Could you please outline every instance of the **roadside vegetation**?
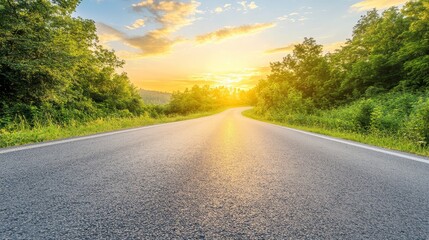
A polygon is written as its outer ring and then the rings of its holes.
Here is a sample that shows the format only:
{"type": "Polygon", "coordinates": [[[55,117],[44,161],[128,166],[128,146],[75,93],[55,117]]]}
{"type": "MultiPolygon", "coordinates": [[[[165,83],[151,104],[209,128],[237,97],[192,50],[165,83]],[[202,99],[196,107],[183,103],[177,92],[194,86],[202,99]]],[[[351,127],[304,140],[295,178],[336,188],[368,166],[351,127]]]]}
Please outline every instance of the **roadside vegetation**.
{"type": "Polygon", "coordinates": [[[249,105],[256,105],[246,115],[259,119],[399,150],[407,151],[429,156],[429,0],[410,1],[401,9],[391,8],[383,12],[372,10],[362,17],[354,28],[352,36],[335,52],[325,54],[322,47],[312,38],[307,38],[280,62],[271,63],[271,73],[252,90],[244,91],[222,87],[196,86],[181,92],[162,94],[137,90],[130,82],[126,74],[119,71],[125,63],[116,57],[115,53],[102,47],[99,43],[94,21],[71,16],[80,0],[36,0],[10,1],[0,0],[0,147],[36,142],[193,118],[216,112],[227,107],[249,105]]]}
{"type": "Polygon", "coordinates": [[[145,104],[162,105],[167,104],[170,102],[172,94],[167,92],[152,91],[148,90],[141,89],[140,88],[139,93],[145,104]]]}
{"type": "Polygon", "coordinates": [[[185,91],[181,92],[175,92],[172,94],[172,98],[167,108],[167,112],[171,112],[180,114],[184,115],[197,112],[202,112],[211,111],[214,109],[219,109],[227,107],[240,106],[246,106],[250,104],[253,100],[251,96],[252,91],[245,91],[234,89],[224,88],[226,87],[211,88],[208,86],[201,86],[196,85],[190,89],[186,89],[185,91]]]}
{"type": "Polygon", "coordinates": [[[207,116],[220,112],[223,108],[211,111],[195,113],[186,115],[174,115],[153,117],[147,114],[137,116],[121,117],[116,117],[112,116],[83,122],[71,122],[66,125],[62,125],[51,123],[47,123],[31,125],[24,120],[14,122],[15,126],[13,126],[11,130],[4,128],[0,130],[0,147],[20,145],[28,143],[34,143],[65,138],[81,136],[105,132],[151,125],[185,120],[207,116]]]}
{"type": "Polygon", "coordinates": [[[163,102],[167,98],[171,99],[171,103],[162,105],[144,103],[138,91],[130,82],[126,74],[119,71],[124,64],[113,52],[102,47],[97,37],[95,23],[91,20],[73,17],[72,15],[80,1],[76,0],[36,0],[10,1],[0,0],[0,147],[43,141],[158,123],[175,121],[207,115],[225,107],[240,104],[238,91],[222,88],[196,87],[185,91],[153,98],[153,93],[150,100],[163,102]],[[216,102],[222,98],[221,104],[216,102]]]}
{"type": "Polygon", "coordinates": [[[380,146],[417,153],[429,156],[429,0],[409,1],[402,9],[392,8],[380,13],[374,9],[362,17],[354,28],[352,38],[347,40],[340,49],[332,53],[324,54],[322,45],[318,45],[313,38],[306,38],[302,43],[295,46],[293,52],[284,57],[283,61],[271,63],[271,73],[266,80],[261,80],[255,90],[257,98],[255,109],[245,114],[256,118],[336,136],[360,141],[380,146]]]}

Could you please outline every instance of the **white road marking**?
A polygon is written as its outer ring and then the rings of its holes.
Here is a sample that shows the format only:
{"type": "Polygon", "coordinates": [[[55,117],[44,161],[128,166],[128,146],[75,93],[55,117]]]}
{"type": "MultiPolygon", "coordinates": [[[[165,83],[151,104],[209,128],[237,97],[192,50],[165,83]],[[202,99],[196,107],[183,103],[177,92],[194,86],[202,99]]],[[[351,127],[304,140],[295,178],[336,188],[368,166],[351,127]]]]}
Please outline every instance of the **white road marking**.
{"type": "Polygon", "coordinates": [[[415,161],[424,163],[429,164],[429,159],[424,158],[422,157],[403,154],[401,153],[395,152],[380,148],[353,142],[345,140],[343,140],[319,134],[304,131],[291,128],[278,125],[269,123],[270,124],[274,126],[286,129],[292,131],[312,136],[340,143],[357,147],[377,152],[402,158],[415,161]]]}
{"type": "MultiPolygon", "coordinates": [[[[81,137],[74,138],[55,141],[37,144],[24,146],[20,147],[7,148],[3,150],[0,150],[0,154],[15,152],[25,150],[38,148],[55,145],[85,140],[108,136],[113,135],[124,133],[132,132],[150,128],[158,127],[167,125],[180,124],[186,121],[178,121],[180,122],[175,122],[142,127],[105,133],[81,137]]],[[[417,156],[408,155],[379,148],[348,141],[330,137],[323,135],[304,131],[282,126],[274,124],[269,123],[267,124],[285,129],[296,132],[316,137],[331,141],[340,143],[361,148],[394,156],[411,160],[424,163],[429,164],[429,159],[417,156]]],[[[260,122],[262,121],[254,120],[260,122]]]]}
{"type": "Polygon", "coordinates": [[[132,132],[150,128],[158,127],[183,123],[185,121],[177,121],[179,122],[174,122],[154,125],[135,128],[110,132],[86,136],[67,139],[61,140],[55,140],[51,142],[42,143],[31,145],[25,145],[20,147],[16,147],[8,148],[1,150],[0,148],[0,154],[2,154],[26,150],[38,148],[55,145],[73,142],[91,139],[108,136],[124,133],[132,132]]]}

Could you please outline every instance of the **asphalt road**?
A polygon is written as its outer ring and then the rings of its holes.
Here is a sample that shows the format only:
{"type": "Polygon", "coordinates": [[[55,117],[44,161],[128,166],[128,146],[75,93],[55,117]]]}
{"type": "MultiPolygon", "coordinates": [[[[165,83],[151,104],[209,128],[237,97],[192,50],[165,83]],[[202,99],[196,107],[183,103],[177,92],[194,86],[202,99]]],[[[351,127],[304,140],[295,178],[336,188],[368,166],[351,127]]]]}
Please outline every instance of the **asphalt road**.
{"type": "Polygon", "coordinates": [[[395,153],[375,151],[367,147],[334,141],[241,117],[241,109],[232,109],[210,117],[120,132],[12,149],[0,149],[0,239],[234,239],[429,239],[429,164],[415,156],[404,157],[395,153]]]}

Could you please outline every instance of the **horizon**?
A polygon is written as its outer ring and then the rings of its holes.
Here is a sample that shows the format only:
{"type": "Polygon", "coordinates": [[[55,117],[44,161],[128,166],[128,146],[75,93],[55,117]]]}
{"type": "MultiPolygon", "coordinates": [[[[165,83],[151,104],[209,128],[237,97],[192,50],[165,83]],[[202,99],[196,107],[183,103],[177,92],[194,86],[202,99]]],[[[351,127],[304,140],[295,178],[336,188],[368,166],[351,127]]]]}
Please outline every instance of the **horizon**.
{"type": "Polygon", "coordinates": [[[350,0],[338,3],[313,0],[304,1],[291,0],[279,2],[247,1],[217,1],[216,3],[202,0],[168,1],[139,0],[131,1],[96,0],[83,0],[74,15],[95,21],[100,42],[106,48],[113,49],[120,58],[127,61],[122,71],[127,73],[131,82],[138,88],[169,93],[198,85],[210,85],[214,87],[222,86],[247,90],[252,88],[270,72],[269,63],[279,61],[293,50],[293,45],[301,42],[306,37],[313,37],[318,43],[323,45],[325,52],[331,52],[339,48],[351,36],[353,27],[362,15],[374,8],[381,10],[394,6],[402,6],[407,0],[350,0]]]}

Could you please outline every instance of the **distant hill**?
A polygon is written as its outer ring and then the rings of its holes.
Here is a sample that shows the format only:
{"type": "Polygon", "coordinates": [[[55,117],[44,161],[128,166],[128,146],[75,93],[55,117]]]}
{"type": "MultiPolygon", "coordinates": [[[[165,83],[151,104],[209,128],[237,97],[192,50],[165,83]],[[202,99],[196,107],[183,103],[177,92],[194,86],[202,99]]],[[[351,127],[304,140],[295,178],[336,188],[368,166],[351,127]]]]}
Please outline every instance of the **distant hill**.
{"type": "Polygon", "coordinates": [[[141,89],[140,88],[139,93],[143,100],[146,104],[152,104],[161,105],[169,103],[171,98],[171,93],[163,92],[153,91],[141,89]]]}

